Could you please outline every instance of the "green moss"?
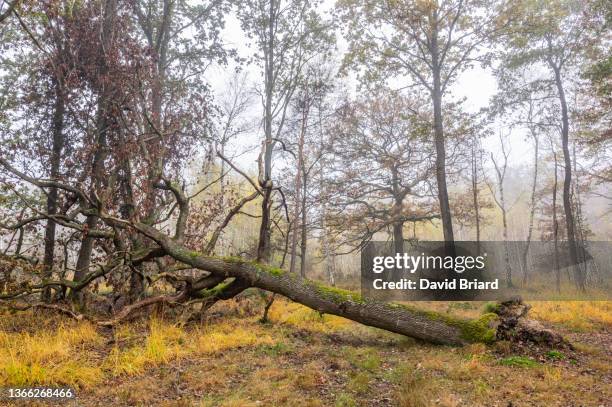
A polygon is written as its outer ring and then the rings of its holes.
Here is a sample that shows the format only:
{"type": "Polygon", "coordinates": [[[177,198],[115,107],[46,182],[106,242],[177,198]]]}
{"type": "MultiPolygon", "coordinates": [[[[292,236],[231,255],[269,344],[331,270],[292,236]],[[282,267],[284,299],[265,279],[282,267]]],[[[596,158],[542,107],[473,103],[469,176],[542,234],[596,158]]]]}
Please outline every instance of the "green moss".
{"type": "Polygon", "coordinates": [[[489,302],[485,304],[484,309],[484,313],[496,313],[496,315],[500,308],[500,304],[496,302],[489,302]]]}
{"type": "MultiPolygon", "coordinates": [[[[492,321],[498,318],[497,314],[489,312],[474,320],[466,320],[437,312],[424,310],[403,304],[393,303],[388,303],[387,306],[394,309],[403,309],[410,313],[417,314],[427,319],[435,321],[439,321],[449,325],[457,327],[461,333],[461,338],[469,342],[478,342],[489,343],[495,340],[496,329],[490,327],[492,321]]],[[[314,281],[306,281],[323,297],[336,303],[350,302],[362,304],[366,303],[366,299],[359,293],[334,287],[327,286],[314,281]]],[[[258,272],[261,272],[276,276],[286,275],[286,271],[282,269],[253,261],[247,261],[239,257],[221,257],[218,259],[228,262],[239,264],[248,264],[255,268],[258,272]]],[[[209,291],[225,288],[220,285],[209,291]]]]}
{"type": "Polygon", "coordinates": [[[179,249],[181,255],[185,257],[188,257],[194,259],[198,257],[203,255],[203,254],[197,251],[194,251],[186,249],[179,249]]]}
{"type": "Polygon", "coordinates": [[[257,271],[267,273],[272,275],[279,276],[285,274],[285,270],[265,264],[259,263],[255,261],[249,261],[239,257],[233,257],[229,256],[227,257],[218,257],[219,260],[236,264],[246,264],[250,265],[256,269],[257,271]]]}
{"type": "Polygon", "coordinates": [[[246,262],[243,258],[235,256],[226,256],[224,257],[216,257],[219,259],[228,262],[232,263],[241,264],[246,262]]]}
{"type": "Polygon", "coordinates": [[[462,333],[462,338],[470,342],[492,343],[495,339],[496,335],[496,330],[491,327],[491,323],[499,317],[494,313],[487,313],[477,319],[466,321],[459,325],[462,333]]]}
{"type": "Polygon", "coordinates": [[[348,301],[356,303],[365,303],[364,298],[360,294],[355,292],[334,287],[327,286],[314,282],[310,282],[321,295],[330,300],[337,303],[340,303],[348,301]]]}
{"type": "Polygon", "coordinates": [[[496,330],[490,327],[491,323],[499,317],[493,313],[488,313],[483,315],[477,319],[468,320],[433,311],[424,310],[403,304],[393,303],[389,303],[388,306],[397,309],[403,309],[414,314],[417,314],[427,319],[434,321],[439,321],[459,329],[461,338],[469,342],[491,343],[495,340],[496,330]]]}
{"type": "Polygon", "coordinates": [[[210,289],[205,289],[201,291],[200,292],[201,299],[202,298],[211,298],[215,297],[224,291],[233,281],[229,281],[227,282],[223,282],[210,289]]]}
{"type": "Polygon", "coordinates": [[[565,359],[565,355],[561,352],[557,350],[551,350],[546,353],[546,356],[551,359],[560,360],[565,359]]]}
{"type": "Polygon", "coordinates": [[[284,274],[285,272],[283,269],[275,267],[270,266],[265,264],[261,264],[256,262],[251,262],[249,263],[253,266],[258,270],[275,276],[279,276],[284,274]]]}

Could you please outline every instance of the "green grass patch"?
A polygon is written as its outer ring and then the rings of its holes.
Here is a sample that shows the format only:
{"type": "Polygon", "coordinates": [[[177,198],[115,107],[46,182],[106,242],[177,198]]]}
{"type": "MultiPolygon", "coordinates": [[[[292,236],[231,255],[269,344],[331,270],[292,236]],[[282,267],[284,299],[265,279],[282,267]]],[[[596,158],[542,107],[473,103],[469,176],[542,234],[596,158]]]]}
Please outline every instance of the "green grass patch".
{"type": "Polygon", "coordinates": [[[560,360],[565,359],[565,355],[561,352],[557,350],[551,350],[546,353],[546,355],[547,357],[554,360],[560,360]]]}
{"type": "Polygon", "coordinates": [[[500,362],[501,365],[513,367],[526,367],[526,368],[539,366],[538,362],[528,357],[520,356],[512,356],[502,359],[500,362]]]}

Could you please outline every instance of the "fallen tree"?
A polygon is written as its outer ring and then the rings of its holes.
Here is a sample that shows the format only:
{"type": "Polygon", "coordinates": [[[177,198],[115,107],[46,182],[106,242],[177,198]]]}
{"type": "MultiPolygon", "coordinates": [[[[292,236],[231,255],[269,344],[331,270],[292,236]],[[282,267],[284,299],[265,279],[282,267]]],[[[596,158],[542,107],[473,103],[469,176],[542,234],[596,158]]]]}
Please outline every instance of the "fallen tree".
{"type": "MultiPolygon", "coordinates": [[[[177,261],[193,268],[209,272],[210,276],[196,282],[189,282],[183,291],[171,297],[172,301],[182,301],[193,298],[202,298],[210,304],[220,300],[232,298],[248,287],[255,287],[279,294],[320,312],[340,316],[370,326],[437,344],[460,345],[477,342],[491,343],[498,339],[510,340],[514,338],[557,346],[567,344],[561,336],[525,318],[529,308],[517,299],[499,305],[495,312],[485,314],[475,320],[463,319],[402,304],[381,302],[364,298],[358,293],[327,286],[281,269],[238,258],[209,256],[187,248],[180,243],[180,239],[173,239],[154,228],[141,223],[134,223],[129,225],[157,243],[163,252],[177,261]]],[[[125,309],[111,321],[100,322],[101,325],[111,325],[123,319],[133,310],[158,302],[170,302],[169,297],[144,300],[125,309]]]]}
{"type": "MultiPolygon", "coordinates": [[[[460,345],[476,342],[492,342],[499,339],[529,341],[546,344],[565,344],[563,338],[526,319],[527,308],[519,301],[499,305],[497,313],[489,313],[471,321],[402,304],[380,302],[365,298],[357,293],[326,286],[282,269],[241,258],[217,257],[207,254],[212,252],[210,245],[202,252],[192,250],[184,244],[183,237],[189,213],[189,198],[185,196],[181,188],[162,177],[154,186],[172,192],[179,210],[174,235],[170,236],[150,225],[134,219],[123,219],[108,215],[97,205],[92,209],[104,224],[104,228],[86,231],[89,236],[113,241],[117,249],[116,254],[109,257],[109,261],[86,275],[79,281],[43,279],[38,283],[20,285],[15,293],[0,295],[6,305],[12,300],[25,301],[27,297],[49,287],[80,291],[96,280],[120,269],[134,269],[136,265],[167,257],[172,258],[176,264],[168,267],[155,277],[167,281],[177,289],[174,293],[146,298],[124,306],[109,319],[96,322],[102,326],[112,326],[124,320],[136,311],[155,304],[184,305],[199,301],[205,310],[217,301],[231,299],[251,286],[281,295],[320,312],[340,316],[370,326],[437,344],[460,345]],[[121,241],[122,235],[132,236],[137,234],[147,238],[146,247],[129,251],[121,241]],[[203,272],[201,277],[183,276],[175,271],[194,268],[203,272]]],[[[37,303],[31,306],[22,302],[13,309],[48,308],[79,319],[83,317],[71,310],[55,306],[50,307],[37,303]]],[[[47,187],[47,181],[34,180],[17,171],[0,158],[0,164],[19,177],[41,188],[47,187]]],[[[53,215],[63,226],[80,231],[84,228],[75,216],[61,218],[53,215]]],[[[53,181],[54,186],[77,194],[84,201],[87,197],[78,188],[53,181]]],[[[38,210],[37,216],[52,218],[47,214],[38,210]]]]}
{"type": "MultiPolygon", "coordinates": [[[[187,248],[176,239],[172,238],[152,227],[138,222],[129,225],[156,243],[159,247],[153,250],[159,256],[169,256],[185,266],[205,271],[207,275],[201,279],[181,278],[170,275],[166,277],[183,283],[176,293],[146,298],[123,308],[108,320],[96,321],[99,326],[112,326],[124,320],[136,311],[155,304],[164,303],[171,305],[182,304],[195,299],[201,300],[206,308],[218,301],[232,298],[247,288],[255,287],[279,294],[322,313],[337,315],[362,324],[438,344],[453,345],[463,345],[476,342],[489,343],[499,340],[529,341],[556,347],[569,345],[561,336],[526,318],[529,307],[517,299],[499,304],[494,311],[472,320],[455,317],[402,304],[382,302],[365,298],[358,293],[327,286],[281,269],[239,258],[210,256],[187,248]]],[[[61,306],[40,303],[30,304],[21,302],[13,305],[5,301],[5,305],[17,310],[43,308],[56,311],[79,320],[84,319],[83,315],[61,306]]],[[[48,282],[44,285],[60,285],[62,282],[48,282]]]]}

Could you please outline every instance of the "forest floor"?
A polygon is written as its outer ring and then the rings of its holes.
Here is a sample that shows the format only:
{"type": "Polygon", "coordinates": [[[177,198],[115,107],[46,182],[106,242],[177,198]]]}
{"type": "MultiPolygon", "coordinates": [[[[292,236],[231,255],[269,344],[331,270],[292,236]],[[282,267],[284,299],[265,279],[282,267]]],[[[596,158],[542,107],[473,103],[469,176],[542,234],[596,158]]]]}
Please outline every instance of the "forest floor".
{"type": "MultiPolygon", "coordinates": [[[[96,328],[90,322],[78,322],[46,313],[0,313],[0,386],[66,385],[76,389],[77,399],[57,405],[100,406],[500,406],[610,406],[612,397],[612,302],[534,302],[531,315],[565,334],[575,344],[576,350],[516,349],[507,342],[489,346],[479,344],[458,348],[431,345],[357,324],[341,318],[317,313],[300,305],[281,299],[274,302],[267,325],[260,323],[261,305],[256,294],[245,299],[217,304],[202,323],[181,327],[159,316],[122,325],[113,330],[96,328]]],[[[420,305],[459,315],[475,316],[483,312],[484,303],[424,303],[420,305]]],[[[52,402],[13,404],[0,400],[0,405],[56,405],[52,402]]]]}

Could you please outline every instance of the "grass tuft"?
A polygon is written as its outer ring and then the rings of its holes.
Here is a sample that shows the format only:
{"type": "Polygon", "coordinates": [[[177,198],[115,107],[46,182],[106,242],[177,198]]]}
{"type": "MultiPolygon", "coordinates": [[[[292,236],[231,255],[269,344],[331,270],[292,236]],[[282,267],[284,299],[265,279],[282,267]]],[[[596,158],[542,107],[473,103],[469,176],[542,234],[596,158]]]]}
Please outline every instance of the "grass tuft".
{"type": "Polygon", "coordinates": [[[61,325],[54,330],[46,330],[37,332],[33,334],[27,332],[21,333],[12,333],[0,332],[0,386],[66,385],[72,386],[77,388],[90,387],[100,382],[103,377],[103,372],[96,361],[86,352],[87,348],[93,347],[101,344],[102,340],[92,325],[85,322],[73,326],[61,325]]]}
{"type": "Polygon", "coordinates": [[[539,366],[538,362],[528,357],[520,356],[512,356],[502,359],[500,362],[501,365],[515,367],[526,367],[526,368],[539,366]]]}

